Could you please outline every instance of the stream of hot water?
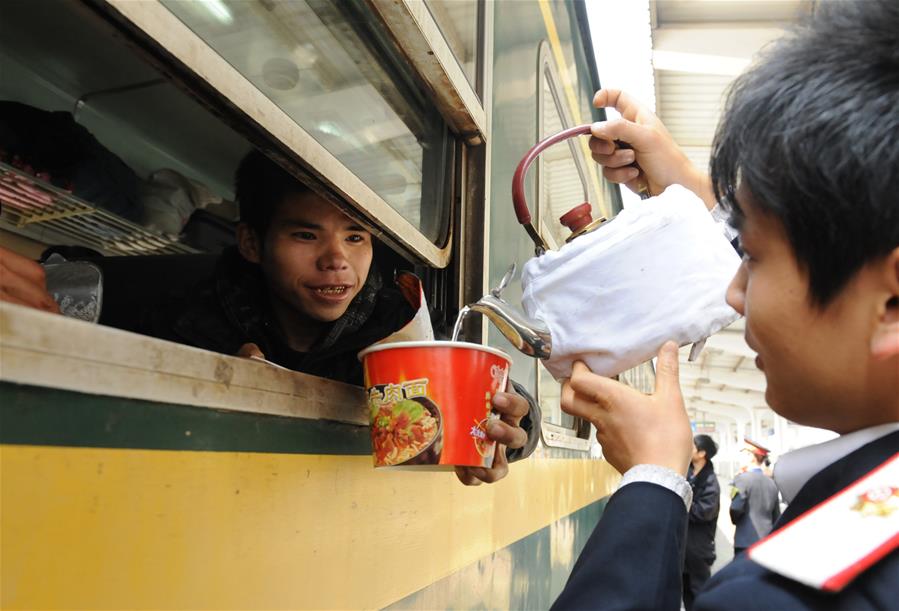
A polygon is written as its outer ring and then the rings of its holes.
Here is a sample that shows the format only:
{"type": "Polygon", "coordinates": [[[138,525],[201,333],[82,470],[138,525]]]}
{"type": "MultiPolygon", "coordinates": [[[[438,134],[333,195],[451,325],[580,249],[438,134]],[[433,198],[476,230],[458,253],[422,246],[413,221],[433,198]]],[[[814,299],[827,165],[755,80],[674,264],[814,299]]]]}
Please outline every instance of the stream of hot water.
{"type": "Polygon", "coordinates": [[[464,320],[471,310],[470,310],[469,306],[465,306],[460,310],[455,322],[451,339],[453,342],[457,341],[462,329],[462,327],[464,320]]]}

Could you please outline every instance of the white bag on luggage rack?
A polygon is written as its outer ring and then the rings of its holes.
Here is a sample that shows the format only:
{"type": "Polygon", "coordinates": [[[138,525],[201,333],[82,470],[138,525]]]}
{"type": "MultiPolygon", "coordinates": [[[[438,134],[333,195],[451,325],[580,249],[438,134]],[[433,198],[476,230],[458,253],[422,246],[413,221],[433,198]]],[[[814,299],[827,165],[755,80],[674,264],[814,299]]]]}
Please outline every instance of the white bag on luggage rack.
{"type": "Polygon", "coordinates": [[[573,361],[583,360],[594,373],[611,377],[653,358],[665,341],[672,340],[682,345],[701,341],[738,319],[738,315],[725,301],[726,289],[741,263],[739,257],[701,200],[683,187],[674,185],[658,196],[629,205],[611,221],[563,246],[559,251],[550,251],[527,262],[522,272],[523,306],[529,317],[543,320],[550,328],[553,343],[552,356],[543,363],[556,379],[570,377],[573,361]]]}

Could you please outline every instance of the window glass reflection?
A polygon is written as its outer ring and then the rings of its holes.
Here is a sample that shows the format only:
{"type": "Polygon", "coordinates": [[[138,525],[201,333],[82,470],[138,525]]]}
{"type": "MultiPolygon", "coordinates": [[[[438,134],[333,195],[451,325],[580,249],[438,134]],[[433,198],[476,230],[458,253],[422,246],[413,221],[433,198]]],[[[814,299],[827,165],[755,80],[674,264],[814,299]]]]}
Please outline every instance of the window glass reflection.
{"type": "MultiPolygon", "coordinates": [[[[590,194],[590,190],[582,168],[576,160],[579,153],[575,139],[570,140],[548,148],[540,155],[540,190],[539,194],[541,223],[544,230],[549,232],[553,242],[558,245],[562,245],[570,234],[569,230],[559,222],[559,218],[570,210],[586,201],[590,201],[593,205],[594,218],[600,215],[600,211],[590,194]]],[[[542,128],[540,140],[572,126],[563,121],[560,106],[562,102],[560,93],[554,85],[550,74],[547,69],[542,80],[542,128]]]]}
{"type": "Polygon", "coordinates": [[[539,389],[539,400],[544,420],[553,424],[559,425],[571,429],[575,428],[575,418],[561,410],[561,384],[556,381],[544,366],[538,363],[539,389]]]}
{"type": "Polygon", "coordinates": [[[326,0],[195,0],[162,0],[163,4],[342,163],[431,240],[438,244],[446,230],[448,212],[443,195],[450,141],[444,124],[434,109],[409,85],[397,66],[390,63],[369,29],[374,21],[361,3],[326,0]]]}
{"type": "Polygon", "coordinates": [[[478,38],[479,0],[426,0],[426,4],[431,14],[438,25],[448,45],[453,52],[467,79],[473,88],[477,88],[477,72],[478,38]]]}
{"type": "MultiPolygon", "coordinates": [[[[583,168],[577,161],[579,153],[575,140],[570,139],[544,150],[539,157],[539,188],[538,192],[540,227],[542,233],[552,247],[562,246],[571,232],[559,222],[559,217],[587,200],[593,202],[583,168]]],[[[539,136],[541,140],[571,126],[563,117],[562,105],[563,101],[548,64],[545,64],[540,78],[539,107],[541,128],[539,136]]],[[[539,398],[545,420],[571,429],[575,429],[575,418],[561,411],[560,403],[561,387],[543,366],[538,366],[539,386],[539,398]]],[[[594,219],[599,213],[599,207],[593,204],[594,219]]]]}

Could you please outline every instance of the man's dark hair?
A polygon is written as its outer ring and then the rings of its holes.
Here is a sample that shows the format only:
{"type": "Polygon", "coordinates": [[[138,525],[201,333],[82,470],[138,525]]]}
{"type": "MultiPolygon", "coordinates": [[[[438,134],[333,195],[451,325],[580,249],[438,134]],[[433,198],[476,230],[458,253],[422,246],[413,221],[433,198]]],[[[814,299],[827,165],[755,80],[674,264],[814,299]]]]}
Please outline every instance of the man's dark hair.
{"type": "Polygon", "coordinates": [[[703,434],[699,434],[694,437],[694,444],[698,450],[706,452],[706,460],[710,460],[717,454],[718,446],[710,436],[703,434]]]}
{"type": "Polygon", "coordinates": [[[859,269],[899,246],[899,3],[895,0],[859,0],[852,2],[819,2],[808,20],[765,51],[759,64],[737,79],[729,92],[725,113],[715,135],[710,166],[715,194],[722,206],[731,209],[733,224],[739,229],[744,215],[733,196],[740,183],[752,194],[753,205],[781,221],[798,262],[810,274],[810,302],[819,307],[827,305],[859,269]]]}
{"type": "Polygon", "coordinates": [[[255,149],[244,157],[235,173],[235,191],[240,213],[240,220],[250,226],[261,237],[265,236],[275,210],[288,196],[310,192],[311,190],[262,153],[255,149]]]}

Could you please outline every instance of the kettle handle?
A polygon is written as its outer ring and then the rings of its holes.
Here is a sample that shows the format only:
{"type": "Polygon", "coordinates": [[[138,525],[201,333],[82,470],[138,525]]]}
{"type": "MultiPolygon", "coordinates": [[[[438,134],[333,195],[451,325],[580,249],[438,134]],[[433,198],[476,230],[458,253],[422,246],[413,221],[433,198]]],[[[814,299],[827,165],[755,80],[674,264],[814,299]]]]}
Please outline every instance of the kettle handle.
{"type": "Polygon", "coordinates": [[[529,149],[518,165],[513,176],[512,185],[512,195],[515,213],[520,224],[522,224],[536,245],[537,253],[541,254],[550,248],[531,221],[531,215],[526,201],[524,183],[526,174],[531,164],[543,150],[557,143],[572,137],[591,134],[591,124],[584,124],[564,130],[539,142],[529,149]]]}
{"type": "Polygon", "coordinates": [[[519,222],[523,225],[531,224],[531,217],[525,195],[524,182],[527,171],[538,155],[547,148],[557,143],[575,136],[591,134],[591,124],[584,124],[564,130],[539,142],[529,149],[518,165],[513,176],[512,185],[512,195],[515,212],[519,222]]]}

